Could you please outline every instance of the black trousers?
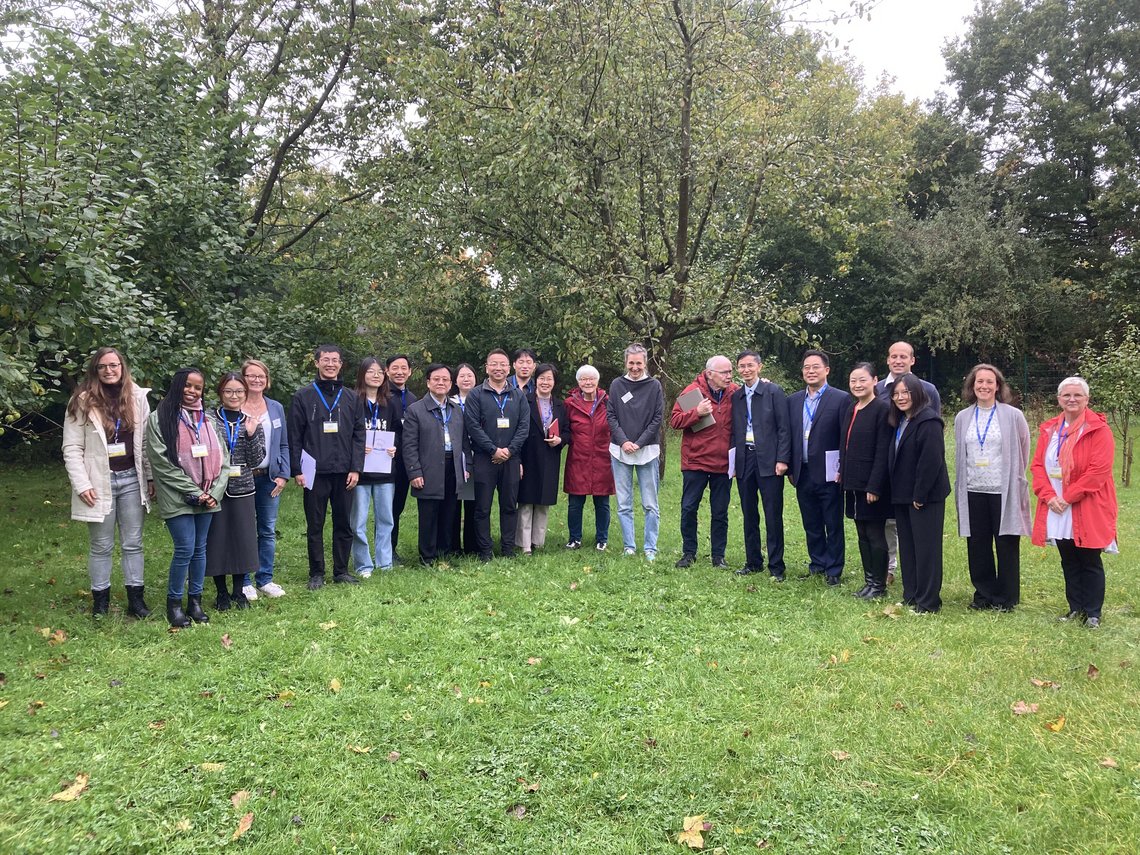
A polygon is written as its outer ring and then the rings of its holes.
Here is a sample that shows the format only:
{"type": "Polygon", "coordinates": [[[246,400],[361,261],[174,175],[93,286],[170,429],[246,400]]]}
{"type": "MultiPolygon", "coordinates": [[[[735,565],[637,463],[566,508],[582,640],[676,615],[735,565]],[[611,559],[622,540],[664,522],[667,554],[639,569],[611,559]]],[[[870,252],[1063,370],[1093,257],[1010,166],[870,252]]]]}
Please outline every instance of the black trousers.
{"type": "Polygon", "coordinates": [[[397,553],[400,525],[400,519],[407,502],[410,486],[405,466],[397,453],[397,458],[393,474],[394,489],[393,504],[393,526],[391,538],[393,554],[397,553]]]}
{"type": "Polygon", "coordinates": [[[781,576],[785,574],[784,553],[783,507],[784,476],[761,475],[758,470],[754,452],[746,450],[743,463],[737,459],[737,484],[741,503],[747,567],[757,570],[764,569],[764,554],[759,528],[759,509],[763,505],[767,541],[769,570],[773,576],[781,576]]]}
{"type": "Polygon", "coordinates": [[[451,549],[452,532],[459,503],[456,499],[456,475],[450,458],[445,461],[444,470],[444,499],[431,499],[417,498],[419,527],[418,536],[418,545],[421,562],[430,565],[440,556],[447,554],[451,549]]]}
{"type": "Polygon", "coordinates": [[[837,482],[819,483],[811,480],[807,477],[805,464],[803,475],[796,487],[797,500],[805,533],[810,572],[824,574],[837,578],[841,577],[845,561],[845,548],[842,492],[837,482]]]}
{"type": "Polygon", "coordinates": [[[478,552],[477,539],[474,516],[475,512],[475,500],[456,501],[456,509],[453,521],[450,548],[451,554],[474,554],[478,552]]]}
{"type": "Polygon", "coordinates": [[[351,494],[346,485],[347,473],[316,474],[312,488],[303,491],[303,504],[306,520],[309,576],[324,576],[326,571],[323,535],[327,510],[331,504],[333,529],[332,540],[333,572],[334,576],[346,574],[353,537],[353,532],[350,520],[351,494]]]}
{"type": "Polygon", "coordinates": [[[490,527],[490,513],[496,490],[498,491],[501,554],[508,557],[514,553],[517,518],[517,499],[520,480],[520,461],[515,457],[501,464],[494,464],[489,455],[475,454],[472,475],[475,493],[475,526],[479,555],[487,559],[494,553],[490,527]]]}
{"type": "Polygon", "coordinates": [[[888,550],[885,529],[886,519],[857,519],[854,521],[857,535],[865,582],[885,586],[888,567],[888,550]]]}
{"type": "Polygon", "coordinates": [[[967,542],[968,565],[971,581],[975,589],[974,604],[983,607],[1012,608],[1020,602],[1020,535],[999,535],[1002,510],[1001,494],[967,492],[967,505],[970,533],[967,542]]]}
{"type": "Polygon", "coordinates": [[[1105,575],[1100,549],[1078,547],[1072,539],[1056,540],[1064,575],[1066,594],[1070,611],[1082,612],[1088,617],[1100,618],[1105,594],[1105,575]]]}
{"type": "Polygon", "coordinates": [[[927,503],[920,509],[915,509],[912,503],[894,505],[899,541],[899,564],[902,573],[903,603],[928,611],[938,611],[941,607],[940,595],[943,578],[943,532],[945,512],[945,501],[927,503]]]}
{"type": "Polygon", "coordinates": [[[724,559],[727,543],[728,523],[728,508],[731,495],[731,481],[726,473],[715,473],[693,470],[682,470],[681,527],[683,553],[693,555],[697,554],[698,513],[705,489],[709,490],[710,508],[711,559],[724,559]]]}

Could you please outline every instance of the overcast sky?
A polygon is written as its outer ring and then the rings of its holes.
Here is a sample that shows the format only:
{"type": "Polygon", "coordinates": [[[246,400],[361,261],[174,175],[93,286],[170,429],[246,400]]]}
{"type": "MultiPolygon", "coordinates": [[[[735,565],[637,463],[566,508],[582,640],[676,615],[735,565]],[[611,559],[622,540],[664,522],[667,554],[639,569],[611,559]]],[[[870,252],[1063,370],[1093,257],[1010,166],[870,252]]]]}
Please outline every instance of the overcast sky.
{"type": "MultiPolygon", "coordinates": [[[[864,67],[866,84],[873,85],[884,72],[895,80],[891,88],[923,102],[945,87],[943,83],[946,73],[941,51],[947,40],[962,35],[965,29],[965,19],[973,13],[976,0],[882,0],[871,12],[870,21],[866,18],[814,25],[838,38],[841,46],[833,52],[842,52],[844,46],[857,63],[864,67]]],[[[849,13],[852,0],[814,0],[822,14],[816,15],[817,19],[827,18],[829,12],[849,13]]],[[[806,8],[799,17],[808,19],[806,8]]]]}

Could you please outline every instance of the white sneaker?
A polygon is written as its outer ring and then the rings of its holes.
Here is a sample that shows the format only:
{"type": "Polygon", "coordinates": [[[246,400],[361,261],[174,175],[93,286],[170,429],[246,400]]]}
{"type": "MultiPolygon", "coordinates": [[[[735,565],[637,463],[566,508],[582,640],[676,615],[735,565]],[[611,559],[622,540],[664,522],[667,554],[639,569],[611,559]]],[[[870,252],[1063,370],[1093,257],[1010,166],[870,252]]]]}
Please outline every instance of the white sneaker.
{"type": "Polygon", "coordinates": [[[358,572],[357,574],[360,578],[365,579],[371,579],[373,570],[369,569],[367,570],[363,570],[358,572]]]}
{"type": "Polygon", "coordinates": [[[251,584],[243,586],[242,593],[245,596],[246,600],[251,602],[258,599],[257,589],[251,584]]]}
{"type": "Polygon", "coordinates": [[[282,587],[276,583],[272,581],[263,586],[260,586],[259,590],[266,596],[270,598],[278,598],[284,596],[286,593],[282,587]]]}
{"type": "Polygon", "coordinates": [[[646,550],[644,554],[646,561],[653,562],[656,560],[656,550],[646,550]]]}
{"type": "Polygon", "coordinates": [[[623,551],[624,556],[635,556],[637,553],[636,549],[627,547],[623,551]]]}

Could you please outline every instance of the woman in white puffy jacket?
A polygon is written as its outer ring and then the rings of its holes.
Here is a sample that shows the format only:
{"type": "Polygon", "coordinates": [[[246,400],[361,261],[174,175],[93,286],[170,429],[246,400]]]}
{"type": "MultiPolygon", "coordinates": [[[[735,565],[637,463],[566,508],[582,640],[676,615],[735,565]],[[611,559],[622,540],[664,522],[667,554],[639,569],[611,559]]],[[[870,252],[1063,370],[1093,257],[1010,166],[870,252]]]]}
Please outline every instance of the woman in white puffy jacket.
{"type": "Polygon", "coordinates": [[[72,490],[72,519],[88,522],[90,542],[88,565],[93,601],[93,614],[97,618],[108,613],[115,530],[119,532],[122,567],[130,616],[142,618],[150,614],[144,600],[143,524],[153,492],[149,462],[143,450],[144,431],[150,413],[147,391],[134,384],[125,357],[113,346],[97,349],[79,386],[68,405],[63,430],[63,455],[72,490]]]}

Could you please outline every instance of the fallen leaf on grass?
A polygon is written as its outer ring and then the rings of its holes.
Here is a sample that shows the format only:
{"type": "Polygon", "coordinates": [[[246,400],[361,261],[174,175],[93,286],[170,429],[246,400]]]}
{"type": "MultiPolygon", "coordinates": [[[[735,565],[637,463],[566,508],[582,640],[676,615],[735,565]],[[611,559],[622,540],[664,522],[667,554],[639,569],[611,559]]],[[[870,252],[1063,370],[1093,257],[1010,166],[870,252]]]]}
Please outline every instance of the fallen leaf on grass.
{"type": "Polygon", "coordinates": [[[761,850],[769,848],[770,844],[767,839],[761,839],[757,840],[755,844],[756,848],[761,850]]]}
{"type": "Polygon", "coordinates": [[[66,632],[61,629],[57,629],[48,635],[48,642],[50,646],[56,646],[65,642],[68,637],[66,632]]]}
{"type": "Polygon", "coordinates": [[[1034,714],[1038,712],[1039,705],[1035,703],[1027,703],[1023,700],[1019,700],[1011,704],[1011,710],[1014,715],[1021,715],[1034,714]]]}
{"type": "Polygon", "coordinates": [[[492,683],[486,680],[479,681],[479,687],[483,688],[487,688],[491,687],[492,683]]]}
{"type": "Polygon", "coordinates": [[[658,743],[656,739],[651,737],[649,737],[644,740],[644,744],[647,748],[651,749],[655,749],[657,747],[658,743]]]}
{"type": "Polygon", "coordinates": [[[849,760],[851,756],[848,752],[841,750],[831,750],[831,754],[835,760],[840,762],[849,760]]]}
{"type": "Polygon", "coordinates": [[[517,819],[522,819],[526,816],[527,810],[525,805],[517,804],[510,807],[506,810],[507,815],[512,816],[517,819]]]}
{"type": "Polygon", "coordinates": [[[79,773],[73,782],[60,791],[51,796],[49,800],[59,802],[71,802],[78,798],[79,795],[87,789],[89,781],[89,775],[85,773],[79,773]]]}
{"type": "Polygon", "coordinates": [[[1099,765],[1106,768],[1114,769],[1118,767],[1118,763],[1114,759],[1110,757],[1105,757],[1100,763],[1099,765]]]}
{"type": "Polygon", "coordinates": [[[485,702],[481,697],[473,696],[468,698],[468,704],[482,704],[485,702]]]}
{"type": "Polygon", "coordinates": [[[1044,727],[1052,732],[1060,732],[1064,727],[1067,719],[1062,715],[1052,722],[1046,722],[1044,727]]]}
{"type": "Polygon", "coordinates": [[[211,772],[218,772],[224,770],[225,766],[225,763],[209,762],[205,762],[198,765],[202,771],[211,772]]]}
{"type": "Polygon", "coordinates": [[[370,746],[359,746],[350,744],[347,747],[350,752],[357,754],[369,754],[372,749],[370,746]]]}
{"type": "Polygon", "coordinates": [[[387,756],[388,762],[393,763],[397,762],[401,756],[400,752],[393,750],[387,756]]]}
{"type": "Polygon", "coordinates": [[[567,626],[571,626],[575,625],[580,622],[580,618],[576,617],[567,616],[563,615],[565,616],[561,616],[560,620],[562,624],[567,626]]]}
{"type": "Polygon", "coordinates": [[[1090,663],[1087,670],[1087,678],[1094,680],[1099,677],[1100,672],[1096,665],[1090,663]]]}
{"type": "Polygon", "coordinates": [[[705,822],[705,815],[684,817],[683,831],[678,834],[677,842],[688,846],[692,849],[704,849],[704,842],[702,832],[711,830],[711,823],[705,822]]]}
{"type": "Polygon", "coordinates": [[[462,698],[463,694],[461,688],[457,685],[453,685],[452,690],[456,698],[462,698]]]}
{"type": "Polygon", "coordinates": [[[526,664],[530,666],[534,666],[540,664],[542,661],[541,657],[528,657],[526,664]]]}
{"type": "Polygon", "coordinates": [[[1061,688],[1061,684],[1051,680],[1045,680],[1037,678],[1031,678],[1030,680],[1031,684],[1037,687],[1057,689],[1061,688]]]}
{"type": "Polygon", "coordinates": [[[342,688],[342,683],[337,678],[333,678],[328,685],[329,691],[335,694],[340,692],[342,688]]]}
{"type": "Polygon", "coordinates": [[[27,710],[28,714],[33,716],[36,715],[39,710],[44,708],[45,704],[42,700],[34,700],[29,705],[27,710]]]}
{"type": "MultiPolygon", "coordinates": [[[[1129,669],[1132,665],[1132,660],[1122,660],[1119,664],[1120,669],[1129,669]]],[[[0,685],[3,685],[3,676],[4,675],[0,674],[0,685]]]]}
{"type": "Polygon", "coordinates": [[[251,795],[249,791],[245,790],[240,790],[231,795],[231,802],[234,808],[240,811],[243,805],[247,802],[251,795]]]}
{"type": "Polygon", "coordinates": [[[578,586],[578,582],[571,582],[569,588],[572,592],[573,591],[577,590],[578,586]]]}
{"type": "Polygon", "coordinates": [[[8,705],[9,701],[4,699],[0,699],[0,709],[2,709],[8,705]]]}
{"type": "Polygon", "coordinates": [[[222,635],[221,640],[221,646],[227,650],[231,649],[233,645],[233,641],[230,635],[227,633],[222,635]]]}
{"type": "Polygon", "coordinates": [[[429,780],[429,774],[426,770],[422,769],[417,769],[417,776],[421,781],[425,781],[429,780]]]}
{"type": "Polygon", "coordinates": [[[333,621],[319,623],[319,628],[324,631],[328,631],[338,626],[337,622],[333,621]]]}
{"type": "Polygon", "coordinates": [[[285,701],[293,700],[295,697],[295,693],[291,690],[284,690],[269,697],[271,699],[285,701]]]}
{"type": "Polygon", "coordinates": [[[48,639],[51,635],[52,631],[50,627],[41,627],[36,629],[44,639],[48,639]]]}
{"type": "Polygon", "coordinates": [[[166,726],[166,720],[156,720],[148,723],[148,728],[154,730],[163,730],[166,726]]]}
{"type": "Polygon", "coordinates": [[[176,823],[174,827],[176,831],[183,832],[188,832],[192,828],[192,824],[188,818],[183,818],[176,823]]]}
{"type": "Polygon", "coordinates": [[[901,605],[897,604],[893,604],[887,606],[882,609],[881,614],[895,620],[901,616],[903,609],[901,605]]]}
{"type": "Polygon", "coordinates": [[[906,709],[906,704],[900,701],[895,701],[892,705],[892,709],[897,711],[901,711],[906,709]]]}
{"type": "Polygon", "coordinates": [[[881,638],[873,636],[864,636],[862,639],[863,643],[868,644],[872,644],[879,643],[883,640],[881,638]]]}
{"type": "Polygon", "coordinates": [[[233,833],[231,840],[237,840],[251,829],[255,815],[251,812],[245,814],[240,820],[233,833]]]}

